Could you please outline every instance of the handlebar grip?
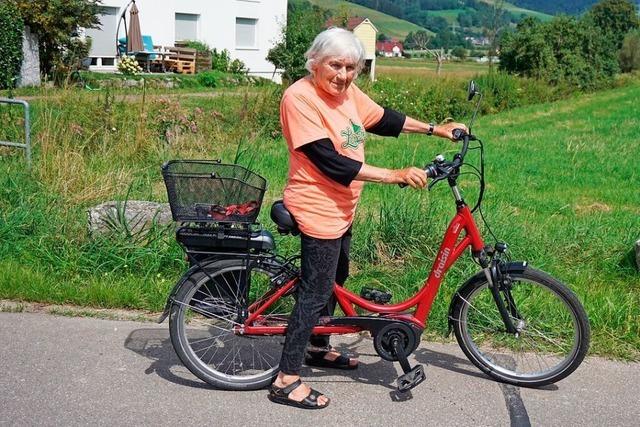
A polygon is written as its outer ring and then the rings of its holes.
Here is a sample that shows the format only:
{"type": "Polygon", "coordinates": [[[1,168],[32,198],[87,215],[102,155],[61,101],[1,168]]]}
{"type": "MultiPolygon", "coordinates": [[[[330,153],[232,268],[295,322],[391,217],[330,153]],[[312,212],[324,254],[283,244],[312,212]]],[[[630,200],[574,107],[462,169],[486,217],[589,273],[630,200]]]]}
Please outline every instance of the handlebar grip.
{"type": "MultiPolygon", "coordinates": [[[[433,164],[428,164],[430,165],[425,166],[424,170],[427,176],[427,178],[435,178],[437,175],[437,171],[433,164]]],[[[404,183],[400,183],[397,185],[401,188],[404,188],[408,186],[408,184],[404,183]]]]}
{"type": "Polygon", "coordinates": [[[453,138],[458,141],[462,139],[465,135],[467,135],[465,131],[464,130],[459,128],[455,128],[454,130],[453,128],[452,134],[453,138]]]}

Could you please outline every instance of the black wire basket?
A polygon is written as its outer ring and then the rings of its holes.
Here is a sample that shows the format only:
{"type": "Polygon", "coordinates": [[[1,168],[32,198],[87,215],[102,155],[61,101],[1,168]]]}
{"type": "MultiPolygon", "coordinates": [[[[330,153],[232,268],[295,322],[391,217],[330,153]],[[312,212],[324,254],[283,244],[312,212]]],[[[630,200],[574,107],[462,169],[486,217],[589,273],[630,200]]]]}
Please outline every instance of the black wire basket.
{"type": "Polygon", "coordinates": [[[193,160],[174,160],[166,163],[162,166],[162,173],[167,190],[169,202],[172,214],[174,220],[182,222],[221,222],[254,223],[258,216],[266,189],[266,180],[259,175],[241,166],[233,164],[224,164],[217,161],[193,160]]]}

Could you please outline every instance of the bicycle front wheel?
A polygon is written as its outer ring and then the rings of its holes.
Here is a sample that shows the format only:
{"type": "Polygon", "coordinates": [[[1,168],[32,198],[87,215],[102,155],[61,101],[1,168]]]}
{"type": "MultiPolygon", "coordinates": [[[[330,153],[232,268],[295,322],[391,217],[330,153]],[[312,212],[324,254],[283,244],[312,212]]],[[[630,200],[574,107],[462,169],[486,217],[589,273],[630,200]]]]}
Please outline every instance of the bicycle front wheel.
{"type": "Polygon", "coordinates": [[[587,316],[577,297],[562,283],[543,272],[526,267],[521,269],[508,265],[504,275],[503,287],[500,294],[509,310],[512,321],[517,330],[516,334],[507,332],[484,274],[477,275],[456,294],[451,318],[458,343],[471,362],[488,375],[500,381],[520,386],[536,387],[556,382],[574,372],[585,357],[589,346],[590,330],[587,316]]]}
{"type": "MultiPolygon", "coordinates": [[[[239,328],[248,314],[247,309],[253,303],[269,295],[275,289],[274,280],[281,272],[276,267],[253,264],[248,269],[245,260],[235,259],[215,262],[205,266],[206,272],[198,270],[187,279],[174,298],[170,320],[170,334],[174,349],[185,366],[200,379],[218,388],[230,390],[250,390],[262,388],[271,383],[277,373],[285,336],[248,336],[238,333],[239,328]]],[[[262,325],[279,326],[286,325],[293,302],[291,296],[284,296],[274,303],[260,319],[262,325]]]]}

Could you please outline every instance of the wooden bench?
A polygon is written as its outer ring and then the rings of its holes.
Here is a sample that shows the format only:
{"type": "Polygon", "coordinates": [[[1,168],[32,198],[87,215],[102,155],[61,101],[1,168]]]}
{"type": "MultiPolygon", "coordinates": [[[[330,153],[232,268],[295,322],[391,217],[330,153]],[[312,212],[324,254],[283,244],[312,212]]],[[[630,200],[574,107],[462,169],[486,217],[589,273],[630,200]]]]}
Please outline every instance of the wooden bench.
{"type": "Polygon", "coordinates": [[[164,61],[165,67],[168,71],[174,71],[183,74],[195,74],[196,68],[196,50],[191,48],[177,47],[165,47],[164,61]]]}

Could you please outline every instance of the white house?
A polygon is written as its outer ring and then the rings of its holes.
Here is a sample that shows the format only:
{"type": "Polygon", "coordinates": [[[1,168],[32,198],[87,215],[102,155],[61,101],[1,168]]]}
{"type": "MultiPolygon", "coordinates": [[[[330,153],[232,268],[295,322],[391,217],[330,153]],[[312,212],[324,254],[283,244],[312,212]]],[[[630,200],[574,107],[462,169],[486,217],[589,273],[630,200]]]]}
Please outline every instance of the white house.
{"type": "MultiPolygon", "coordinates": [[[[251,74],[271,78],[274,74],[274,66],[265,59],[269,50],[278,41],[282,26],[286,22],[287,0],[136,0],[142,34],[151,36],[154,45],[173,46],[176,41],[191,40],[201,41],[218,50],[227,49],[232,57],[243,61],[251,74]]],[[[91,62],[90,70],[114,70],[116,66],[116,30],[121,16],[130,0],[103,0],[100,20],[102,25],[100,29],[88,29],[85,34],[92,37],[91,62]]],[[[119,38],[125,35],[122,24],[119,31],[119,38]]],[[[128,24],[129,14],[127,9],[125,16],[128,24]]],[[[277,73],[274,78],[280,79],[277,73]]]]}

